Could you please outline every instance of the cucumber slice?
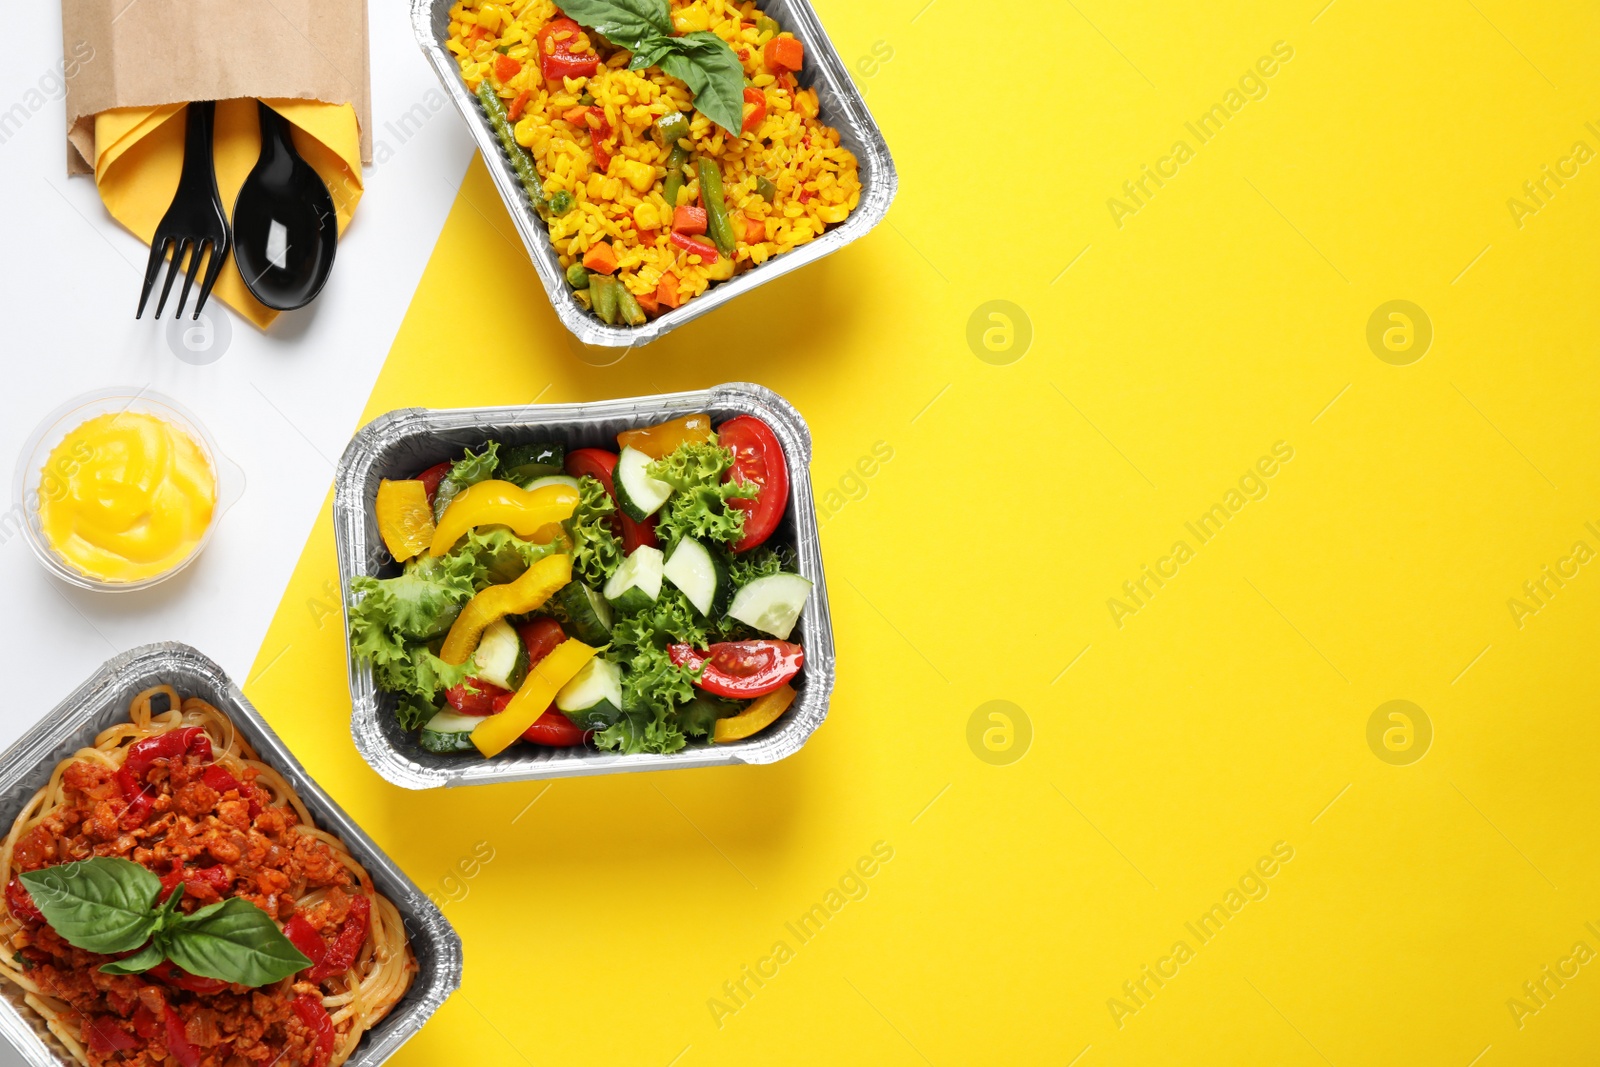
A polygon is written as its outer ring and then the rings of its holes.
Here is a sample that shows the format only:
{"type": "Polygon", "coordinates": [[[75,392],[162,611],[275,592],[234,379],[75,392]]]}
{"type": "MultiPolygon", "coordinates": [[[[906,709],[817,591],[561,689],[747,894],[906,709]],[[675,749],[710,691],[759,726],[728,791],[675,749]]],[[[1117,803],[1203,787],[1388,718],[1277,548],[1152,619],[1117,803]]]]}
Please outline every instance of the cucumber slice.
{"type": "Polygon", "coordinates": [[[475,750],[470,734],[484,719],[480,717],[468,716],[449,710],[437,712],[424,726],[419,741],[423,748],[431,752],[447,754],[475,750]]]}
{"type": "Polygon", "coordinates": [[[537,443],[508,447],[500,456],[500,477],[518,484],[541,477],[562,474],[565,456],[565,446],[558,443],[537,443]]]}
{"type": "Polygon", "coordinates": [[[526,676],[528,668],[527,650],[514,628],[504,618],[491,623],[484,632],[474,656],[477,669],[474,676],[485,682],[513,692],[517,690],[526,676]]]}
{"type": "Polygon", "coordinates": [[[523,486],[525,490],[531,492],[550,485],[561,485],[569,487],[575,490],[579,489],[578,479],[570,476],[557,474],[534,478],[523,486]]]}
{"type": "Polygon", "coordinates": [[[781,640],[787,640],[812,588],[813,582],[797,574],[782,572],[753,580],[740,589],[733,598],[727,613],[730,617],[781,640]]]}
{"type": "Polygon", "coordinates": [[[628,515],[636,521],[643,521],[663,505],[673,490],[669,483],[650,477],[645,471],[652,458],[637,450],[627,446],[621,450],[614,472],[614,483],[618,503],[628,515]]]}
{"type": "Polygon", "coordinates": [[[604,587],[604,595],[616,610],[626,613],[637,612],[650,606],[658,598],[663,577],[664,555],[659,549],[648,546],[641,546],[623,561],[604,587]]]}
{"type": "Polygon", "coordinates": [[[576,638],[588,644],[598,646],[608,643],[613,622],[613,612],[610,603],[600,594],[581,581],[572,581],[558,593],[558,603],[566,614],[568,622],[576,638]]]}
{"type": "Polygon", "coordinates": [[[665,564],[663,572],[665,578],[682,591],[701,614],[710,617],[722,614],[726,608],[731,591],[731,581],[726,561],[693,538],[683,538],[665,564]]]}
{"type": "Polygon", "coordinates": [[[584,729],[603,729],[615,723],[621,715],[622,693],[622,670],[620,666],[596,656],[570,681],[556,694],[555,705],[576,725],[584,729]]]}

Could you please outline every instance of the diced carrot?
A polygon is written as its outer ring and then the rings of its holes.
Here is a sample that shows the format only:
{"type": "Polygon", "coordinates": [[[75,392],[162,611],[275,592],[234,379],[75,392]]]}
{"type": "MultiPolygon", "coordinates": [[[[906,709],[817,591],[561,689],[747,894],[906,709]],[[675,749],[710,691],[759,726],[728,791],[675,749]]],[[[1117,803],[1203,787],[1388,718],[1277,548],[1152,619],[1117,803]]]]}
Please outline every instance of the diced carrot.
{"type": "Polygon", "coordinates": [[[599,273],[609,275],[614,273],[618,265],[615,252],[610,243],[599,243],[590,248],[584,257],[583,263],[586,268],[599,273]]]}
{"type": "Polygon", "coordinates": [[[579,105],[571,108],[562,113],[561,117],[569,123],[575,126],[585,125],[587,116],[589,111],[588,107],[579,105]]]}
{"type": "Polygon", "coordinates": [[[516,122],[521,116],[531,95],[531,91],[525,89],[516,96],[507,111],[507,117],[512,122],[516,122]]]}
{"type": "Polygon", "coordinates": [[[674,214],[672,229],[678,232],[688,234],[703,234],[707,231],[708,218],[705,208],[685,205],[676,207],[674,214]]]}
{"type": "Polygon", "coordinates": [[[640,306],[649,315],[654,316],[660,314],[660,308],[658,299],[655,293],[646,293],[648,294],[637,295],[636,299],[640,306]]]}
{"type": "Polygon", "coordinates": [[[661,276],[655,296],[660,305],[674,309],[680,306],[680,300],[678,290],[678,281],[674,274],[669,272],[661,276]]]}
{"type": "Polygon", "coordinates": [[[522,70],[522,64],[517,60],[506,55],[498,55],[494,62],[494,71],[499,80],[504,83],[516,76],[522,70]]]}
{"type": "Polygon", "coordinates": [[[801,70],[803,66],[804,46],[799,40],[791,37],[774,37],[763,47],[763,60],[767,68],[775,72],[801,70]]]}
{"type": "Polygon", "coordinates": [[[763,221],[751,217],[745,213],[742,217],[744,228],[744,239],[747,244],[756,244],[765,240],[765,226],[763,221]]]}

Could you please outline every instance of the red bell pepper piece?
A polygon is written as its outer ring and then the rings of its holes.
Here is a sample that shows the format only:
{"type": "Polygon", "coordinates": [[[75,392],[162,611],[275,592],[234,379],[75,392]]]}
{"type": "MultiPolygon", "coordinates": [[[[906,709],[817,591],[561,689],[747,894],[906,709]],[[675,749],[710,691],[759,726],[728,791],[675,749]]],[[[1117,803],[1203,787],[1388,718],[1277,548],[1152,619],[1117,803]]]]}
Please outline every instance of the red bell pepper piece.
{"type": "Polygon", "coordinates": [[[321,959],[310,969],[308,977],[313,981],[320,981],[345,972],[351,967],[367,937],[370,921],[371,902],[366,896],[358,895],[352,899],[346,919],[338,934],[321,959]]]}
{"type": "Polygon", "coordinates": [[[18,877],[13,876],[6,886],[6,902],[11,915],[20,921],[29,922],[43,922],[43,916],[34,903],[26,887],[22,885],[18,877]]]}
{"type": "Polygon", "coordinates": [[[140,1047],[140,1039],[120,1027],[115,1017],[110,1015],[96,1015],[89,1018],[85,1026],[87,1041],[90,1051],[102,1056],[106,1056],[113,1052],[130,1050],[140,1047]]]}
{"type": "Polygon", "coordinates": [[[148,1040],[160,1034],[162,1029],[162,1024],[150,1010],[141,1002],[132,1016],[132,1023],[136,1034],[140,1037],[148,1040]]]}
{"type": "Polygon", "coordinates": [[[767,113],[767,105],[765,95],[762,90],[752,87],[746,87],[743,92],[743,98],[745,102],[754,105],[753,110],[744,118],[741,133],[752,133],[757,129],[767,113]]]}
{"type": "Polygon", "coordinates": [[[204,729],[199,727],[186,727],[143,739],[130,747],[123,766],[135,780],[141,783],[151,766],[159,759],[169,759],[191,753],[207,763],[213,758],[211,742],[204,729]]]}
{"type": "Polygon", "coordinates": [[[670,235],[670,241],[683,250],[699,256],[703,262],[709,263],[716,262],[720,256],[716,247],[710,243],[674,230],[670,235]]]}
{"type": "Polygon", "coordinates": [[[202,995],[211,995],[225,990],[229,983],[220,980],[192,974],[168,961],[164,961],[144,973],[148,976],[180,989],[202,995]]]}
{"type": "Polygon", "coordinates": [[[320,998],[310,994],[299,994],[293,1000],[291,1006],[299,1020],[316,1035],[311,1067],[325,1067],[331,1055],[336,1037],[334,1026],[320,998]]]}
{"type": "Polygon", "coordinates": [[[318,931],[314,929],[304,915],[298,912],[286,923],[283,932],[293,945],[315,965],[321,961],[326,953],[327,947],[318,931]]]}
{"type": "Polygon", "coordinates": [[[163,1019],[165,1026],[167,1052],[182,1067],[200,1067],[202,1051],[187,1038],[184,1022],[170,1005],[163,1005],[163,1019]]]}
{"type": "Polygon", "coordinates": [[[507,55],[502,54],[497,56],[494,62],[494,72],[501,83],[505,83],[521,72],[522,65],[519,61],[507,55]]]}
{"type": "Polygon", "coordinates": [[[569,18],[558,18],[547,23],[536,35],[541,64],[541,73],[551,90],[562,88],[562,79],[592,76],[598,68],[599,56],[594,53],[572,53],[572,45],[584,30],[577,22],[569,18]]]}

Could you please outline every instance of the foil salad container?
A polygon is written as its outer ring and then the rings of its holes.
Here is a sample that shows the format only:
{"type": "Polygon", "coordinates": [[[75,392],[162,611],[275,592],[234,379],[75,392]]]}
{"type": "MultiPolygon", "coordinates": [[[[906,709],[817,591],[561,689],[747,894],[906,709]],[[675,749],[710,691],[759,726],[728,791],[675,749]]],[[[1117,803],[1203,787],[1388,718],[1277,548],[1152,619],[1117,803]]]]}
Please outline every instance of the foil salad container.
{"type": "Polygon", "coordinates": [[[740,414],[755,415],[770,426],[785,451],[791,491],[784,518],[768,543],[793,549],[798,571],[814,584],[793,636],[805,647],[805,663],[796,681],[797,699],[777,722],[747,740],[721,745],[692,745],[676,753],[624,755],[585,748],[556,749],[517,744],[490,760],[473,753],[445,755],[426,752],[395,720],[393,697],[376,689],[370,663],[350,655],[349,674],[353,706],[351,730],[358,751],[381,776],[398,786],[415,789],[679,768],[771,763],[795,753],[825,719],[835,678],[835,652],[810,479],[811,435],[800,414],[776,393],[757,385],[733,382],[706,390],[590,403],[446,410],[400,409],[378,417],[356,434],[340,461],[336,475],[334,525],[345,610],[347,650],[351,578],[360,574],[383,578],[400,573],[378,534],[374,510],[375,493],[382,478],[405,479],[491,437],[509,445],[558,439],[570,449],[593,446],[615,448],[615,433],[697,412],[708,412],[716,423],[740,414]]]}
{"type": "Polygon", "coordinates": [[[778,256],[732,279],[713,285],[703,294],[639,327],[606,324],[577,301],[551,244],[545,224],[534,211],[480,103],[467,88],[454,55],[446,47],[452,0],[411,0],[414,35],[449,96],[463,116],[561,322],[581,344],[609,348],[628,348],[646,345],[678,327],[779,276],[816,261],[865,235],[885,217],[898,188],[897,172],[883,136],[857,88],[807,0],[766,0],[765,12],[805,45],[804,69],[797,75],[801,86],[818,90],[820,122],[839,130],[842,145],[856,154],[862,188],[860,203],[847,219],[811,242],[778,256]]]}
{"type": "MultiPolygon", "coordinates": [[[[432,1016],[461,982],[463,961],[461,940],[443,914],[313,780],[263,718],[217,664],[186,644],[172,642],[139,646],[108,661],[0,757],[0,817],[7,832],[23,805],[47,782],[56,764],[89,744],[103,730],[126,719],[130,698],[152,685],[169,684],[185,696],[197,696],[221,710],[264,761],[282,774],[298,793],[319,827],[339,837],[369,872],[377,889],[393,901],[402,916],[419,968],[405,997],[365,1036],[347,1063],[351,1067],[371,1067],[384,1062],[432,1016]]],[[[31,1067],[77,1067],[76,1062],[24,1001],[22,990],[5,982],[0,999],[0,1033],[31,1067]]]]}

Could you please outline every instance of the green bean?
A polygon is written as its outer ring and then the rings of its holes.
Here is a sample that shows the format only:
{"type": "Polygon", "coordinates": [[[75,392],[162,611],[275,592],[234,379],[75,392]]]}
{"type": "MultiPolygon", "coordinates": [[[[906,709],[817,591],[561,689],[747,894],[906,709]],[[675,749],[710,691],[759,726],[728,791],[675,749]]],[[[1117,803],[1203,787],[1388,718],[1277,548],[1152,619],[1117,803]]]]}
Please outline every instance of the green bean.
{"type": "Polygon", "coordinates": [[[646,315],[637,300],[620,280],[615,280],[615,286],[617,297],[617,309],[624,322],[631,326],[640,326],[646,322],[646,315]]]}
{"type": "Polygon", "coordinates": [[[698,173],[700,184],[700,193],[707,215],[707,230],[718,250],[731,258],[735,252],[736,242],[731,219],[724,197],[721,176],[715,161],[702,156],[698,161],[698,173]]]}
{"type": "Polygon", "coordinates": [[[756,182],[756,193],[769,204],[776,204],[777,189],[774,183],[764,176],[758,176],[756,182]]]}
{"type": "Polygon", "coordinates": [[[674,111],[658,118],[653,124],[652,131],[655,138],[662,147],[676,146],[678,141],[688,136],[690,131],[689,120],[680,112],[674,111]]]}
{"type": "Polygon", "coordinates": [[[774,20],[764,15],[756,19],[756,27],[758,34],[763,33],[769,33],[776,36],[780,31],[779,24],[774,20]]]}
{"type": "Polygon", "coordinates": [[[590,275],[586,268],[580,263],[575,262],[566,270],[566,281],[576,290],[587,289],[590,285],[590,275]]]}
{"type": "Polygon", "coordinates": [[[544,197],[542,185],[530,156],[516,140],[512,126],[508,119],[504,104],[486,77],[480,84],[477,94],[511,164],[526,192],[536,209],[543,213],[544,197]]]}
{"type": "Polygon", "coordinates": [[[619,283],[611,276],[596,274],[590,277],[590,291],[595,313],[608,325],[616,322],[619,302],[618,295],[619,283]]]}
{"type": "Polygon", "coordinates": [[[675,208],[678,191],[685,185],[684,166],[688,159],[688,152],[675,144],[665,163],[667,173],[664,180],[663,195],[670,210],[675,208]]]}

